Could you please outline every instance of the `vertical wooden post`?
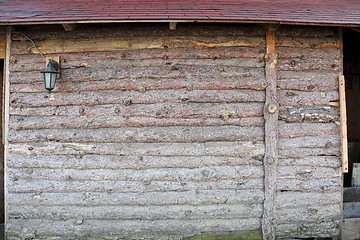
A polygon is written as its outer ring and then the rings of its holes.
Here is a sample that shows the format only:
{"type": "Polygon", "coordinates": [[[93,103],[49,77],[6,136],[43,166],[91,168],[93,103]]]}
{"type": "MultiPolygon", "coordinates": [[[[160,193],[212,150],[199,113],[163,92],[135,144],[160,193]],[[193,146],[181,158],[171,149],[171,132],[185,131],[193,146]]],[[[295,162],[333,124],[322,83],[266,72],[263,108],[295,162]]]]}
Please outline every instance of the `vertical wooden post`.
{"type": "Polygon", "coordinates": [[[4,96],[3,107],[4,111],[3,116],[3,130],[4,154],[4,169],[5,173],[4,180],[4,185],[5,203],[4,201],[5,209],[5,230],[8,220],[8,188],[7,190],[8,182],[7,157],[8,155],[8,142],[9,120],[9,109],[10,87],[9,78],[10,72],[9,68],[10,62],[10,57],[11,37],[12,27],[9,26],[8,28],[7,26],[6,45],[5,64],[4,69],[5,73],[4,75],[5,79],[3,87],[3,98],[4,96]]]}
{"type": "Polygon", "coordinates": [[[265,140],[264,175],[265,196],[263,217],[262,222],[262,229],[263,239],[268,240],[274,240],[275,238],[274,224],[275,214],[275,201],[276,185],[277,173],[278,151],[278,109],[279,107],[277,97],[276,71],[277,57],[275,49],[275,34],[276,26],[268,25],[266,33],[265,78],[266,82],[266,98],[264,110],[265,128],[265,140]]]}
{"type": "Polygon", "coordinates": [[[340,113],[341,133],[341,142],[342,162],[342,172],[344,173],[348,173],[348,151],[347,132],[347,128],[346,103],[345,84],[345,80],[344,75],[340,75],[342,76],[339,76],[339,88],[340,108],[340,113]]]}

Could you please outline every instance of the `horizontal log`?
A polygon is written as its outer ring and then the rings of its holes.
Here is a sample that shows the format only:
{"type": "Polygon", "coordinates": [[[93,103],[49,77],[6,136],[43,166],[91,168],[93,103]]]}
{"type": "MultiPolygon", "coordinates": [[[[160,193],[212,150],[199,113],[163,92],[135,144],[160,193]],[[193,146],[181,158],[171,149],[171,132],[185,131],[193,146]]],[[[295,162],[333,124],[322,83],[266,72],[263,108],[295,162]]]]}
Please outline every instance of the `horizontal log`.
{"type": "Polygon", "coordinates": [[[325,167],[303,166],[279,166],[278,169],[278,179],[290,179],[307,180],[320,179],[337,178],[335,177],[341,178],[341,170],[339,167],[335,168],[325,167]]]}
{"type": "Polygon", "coordinates": [[[289,148],[290,149],[283,148],[285,149],[279,149],[279,158],[301,158],[309,156],[337,156],[337,157],[341,156],[341,151],[339,145],[335,147],[326,148],[322,147],[315,147],[311,148],[307,147],[289,148]]]}
{"type": "Polygon", "coordinates": [[[295,106],[293,107],[280,107],[279,114],[279,120],[282,120],[286,122],[308,122],[323,123],[334,122],[339,121],[340,112],[338,107],[326,106],[295,106]]]}
{"type": "Polygon", "coordinates": [[[24,130],[24,129],[65,128],[72,128],[70,129],[79,128],[109,128],[120,127],[118,128],[127,127],[144,127],[155,126],[159,127],[174,126],[236,126],[247,127],[252,126],[257,127],[265,125],[263,117],[235,118],[231,116],[226,120],[222,118],[165,118],[143,117],[132,117],[110,116],[98,116],[94,117],[86,116],[40,116],[42,117],[10,116],[9,129],[24,130]]]}
{"type": "Polygon", "coordinates": [[[21,238],[25,238],[32,234],[37,237],[56,236],[71,238],[84,238],[89,236],[89,233],[94,236],[109,237],[120,236],[132,238],[138,238],[145,235],[153,235],[155,239],[159,239],[165,236],[174,235],[178,238],[189,236],[203,232],[209,231],[213,231],[214,227],[223,231],[251,230],[260,228],[260,218],[238,218],[236,219],[184,220],[159,220],[155,221],[135,220],[85,220],[80,224],[76,224],[78,219],[61,220],[25,219],[10,219],[7,225],[7,234],[17,236],[21,238]],[[21,230],[26,228],[26,232],[21,230]]]}
{"type": "Polygon", "coordinates": [[[306,136],[330,135],[340,135],[340,129],[338,125],[334,123],[287,123],[280,121],[279,122],[279,137],[282,138],[290,138],[306,136]]]}
{"type": "MultiPolygon", "coordinates": [[[[175,66],[209,66],[232,67],[250,67],[259,68],[264,67],[264,62],[262,58],[234,58],[224,59],[220,58],[200,59],[170,59],[167,55],[163,55],[167,57],[156,59],[150,59],[130,60],[122,58],[94,59],[66,61],[62,60],[60,63],[61,67],[61,70],[66,69],[91,68],[119,68],[142,67],[165,67],[168,65],[175,66]]],[[[47,65],[43,61],[39,63],[35,62],[24,64],[26,63],[17,62],[11,65],[10,72],[17,72],[40,71],[45,69],[47,65]]],[[[326,60],[322,60],[322,61],[325,65],[325,61],[326,60]]],[[[326,63],[327,65],[329,61],[328,60],[326,63]]]]}
{"type": "Polygon", "coordinates": [[[20,179],[49,180],[67,181],[72,180],[78,181],[101,180],[128,181],[142,181],[146,182],[153,181],[202,181],[247,179],[250,178],[261,178],[263,175],[263,166],[215,166],[213,167],[205,167],[192,169],[182,168],[174,168],[142,169],[138,170],[132,169],[112,170],[114,169],[90,169],[92,170],[64,169],[20,168],[10,168],[8,171],[9,179],[20,179]]]}
{"type": "MultiPolygon", "coordinates": [[[[320,193],[316,192],[305,192],[287,191],[282,192],[277,192],[276,199],[276,207],[279,212],[282,209],[293,209],[299,207],[303,207],[301,208],[315,206],[341,204],[342,200],[341,201],[342,196],[341,192],[320,193]]],[[[287,219],[290,221],[292,218],[287,219]]]]}
{"type": "Polygon", "coordinates": [[[81,143],[93,142],[104,143],[116,143],[127,142],[131,143],[138,142],[205,142],[220,141],[224,142],[239,141],[259,141],[264,139],[264,131],[262,127],[249,127],[227,126],[199,127],[193,127],[189,126],[185,127],[180,126],[178,127],[153,127],[131,128],[113,128],[91,129],[54,129],[10,130],[9,135],[9,142],[15,143],[38,142],[45,142],[47,141],[81,143]]]}
{"type": "Polygon", "coordinates": [[[301,37],[297,37],[291,36],[287,37],[283,36],[279,36],[281,37],[277,38],[276,45],[278,47],[283,47],[304,48],[310,48],[314,49],[319,48],[340,48],[340,41],[337,37],[335,38],[330,37],[326,38],[318,38],[314,37],[312,38],[306,37],[308,38],[301,37]]]}
{"type": "MultiPolygon", "coordinates": [[[[83,62],[98,60],[112,59],[125,60],[138,60],[161,59],[171,61],[175,59],[211,59],[215,60],[220,59],[247,58],[255,58],[264,59],[264,48],[234,47],[217,47],[215,48],[178,48],[156,49],[146,49],[124,50],[100,52],[88,52],[66,53],[61,53],[61,66],[70,62],[76,61],[83,62]]],[[[43,58],[38,54],[26,54],[28,53],[14,54],[13,51],[9,62],[15,65],[24,65],[38,63],[44,64],[43,58]]],[[[48,57],[52,59],[59,55],[55,54],[49,54],[48,57]]]]}
{"type": "Polygon", "coordinates": [[[276,228],[276,235],[280,237],[284,237],[303,238],[311,238],[315,237],[324,238],[329,238],[336,237],[340,236],[340,220],[324,221],[320,222],[315,220],[314,222],[304,223],[290,223],[278,224],[276,228]]]}
{"type": "Polygon", "coordinates": [[[316,59],[327,59],[333,61],[337,61],[341,59],[341,55],[340,48],[315,48],[317,49],[311,48],[304,48],[284,47],[277,47],[276,50],[279,59],[293,59],[293,58],[302,60],[309,61],[316,59]]]}
{"type": "Polygon", "coordinates": [[[192,190],[188,191],[154,192],[128,192],[124,193],[114,192],[88,192],[90,191],[68,193],[64,192],[52,193],[45,192],[37,193],[9,193],[9,197],[13,205],[26,206],[65,206],[118,206],[120,202],[124,206],[132,206],[136,205],[141,206],[166,206],[175,205],[179,206],[184,205],[198,206],[216,204],[222,205],[227,204],[261,204],[263,200],[263,191],[259,189],[238,190],[236,191],[227,189],[223,190],[219,189],[214,189],[210,190],[192,190]]]}
{"type": "Polygon", "coordinates": [[[303,207],[290,208],[286,209],[285,208],[277,209],[276,214],[276,224],[285,224],[294,223],[301,224],[308,223],[321,222],[335,220],[340,220],[341,212],[341,205],[339,202],[338,204],[326,205],[321,205],[319,206],[315,205],[303,207]]]}
{"type": "Polygon", "coordinates": [[[74,155],[31,155],[9,154],[8,159],[8,168],[33,168],[66,169],[139,169],[162,168],[194,168],[216,166],[228,166],[251,165],[257,166],[262,165],[262,158],[221,157],[208,156],[204,157],[182,156],[176,157],[138,156],[126,156],[104,155],[86,155],[82,156],[74,155]]]}
{"type": "Polygon", "coordinates": [[[311,166],[324,167],[328,167],[337,168],[341,166],[341,160],[339,157],[329,156],[307,156],[309,157],[297,158],[291,158],[287,157],[283,158],[280,157],[278,164],[278,165],[283,166],[311,166]]]}
{"type": "Polygon", "coordinates": [[[34,155],[51,154],[67,155],[70,154],[99,154],[122,155],[143,155],[166,156],[228,156],[249,157],[262,156],[264,153],[264,146],[263,142],[218,142],[196,143],[93,143],[89,144],[73,143],[67,143],[48,142],[44,143],[16,144],[9,144],[9,153],[34,155]]]}
{"type": "Polygon", "coordinates": [[[115,104],[123,104],[127,101],[130,101],[129,104],[142,104],[165,103],[204,102],[226,102],[230,103],[237,102],[265,102],[265,95],[264,91],[248,90],[195,90],[191,91],[181,90],[151,90],[143,93],[139,91],[105,90],[97,90],[99,91],[79,92],[70,93],[66,92],[40,93],[15,93],[11,94],[11,103],[12,107],[30,107],[53,106],[76,105],[92,105],[115,104]]]}
{"type": "MultiPolygon", "coordinates": [[[[59,39],[87,39],[96,37],[97,38],[122,37],[126,36],[130,37],[159,36],[167,35],[176,36],[198,35],[202,36],[213,37],[214,35],[229,36],[264,36],[265,32],[264,28],[254,25],[210,24],[191,24],[184,23],[178,24],[175,32],[170,30],[167,23],[133,23],[109,24],[105,24],[100,27],[96,25],[77,25],[76,31],[67,32],[53,26],[52,26],[45,30],[43,25],[41,29],[29,26],[24,31],[32,40],[59,39]]],[[[320,36],[325,33],[329,34],[332,29],[321,29],[321,31],[310,28],[309,30],[307,28],[298,30],[303,34],[316,34],[320,36]]],[[[11,35],[13,41],[18,41],[24,37],[20,34],[15,33],[11,35]]]]}
{"type": "Polygon", "coordinates": [[[330,102],[338,101],[339,99],[339,94],[337,91],[319,92],[310,92],[296,91],[288,90],[290,91],[283,90],[279,90],[278,93],[279,104],[282,106],[293,106],[314,105],[326,105],[330,102]]]}
{"type": "Polygon", "coordinates": [[[324,92],[331,91],[337,91],[338,89],[338,84],[336,78],[336,77],[329,76],[331,77],[329,77],[325,79],[319,78],[315,78],[310,80],[306,79],[286,79],[278,80],[277,83],[277,88],[280,90],[289,90],[302,91],[317,92],[326,91],[324,92]]]}
{"type": "MultiPolygon", "coordinates": [[[[71,92],[88,91],[109,90],[138,91],[140,86],[145,86],[146,90],[183,90],[191,86],[193,90],[225,90],[244,89],[263,90],[262,84],[264,80],[260,77],[223,77],[220,79],[216,80],[209,76],[208,78],[199,76],[198,78],[194,77],[190,77],[187,79],[175,79],[177,80],[166,78],[133,78],[130,80],[121,81],[117,79],[114,80],[108,79],[97,81],[83,81],[79,82],[69,81],[58,81],[53,92],[71,92]]],[[[10,92],[44,92],[44,84],[38,76],[36,77],[33,83],[21,83],[11,84],[10,88],[10,92]]]]}
{"type": "Polygon", "coordinates": [[[19,107],[15,108],[10,105],[10,115],[27,116],[81,116],[86,117],[90,122],[105,116],[128,117],[138,117],[167,118],[220,118],[224,119],[225,116],[232,118],[261,117],[263,114],[263,103],[185,103],[176,103],[144,104],[136,104],[128,106],[121,104],[98,105],[88,106],[55,106],[31,108],[27,108],[19,107]]]}
{"type": "Polygon", "coordinates": [[[278,147],[279,145],[279,150],[293,149],[306,148],[322,148],[326,149],[339,148],[340,150],[340,135],[332,135],[328,134],[330,135],[310,136],[291,138],[281,138],[280,137],[278,147]]]}
{"type": "MultiPolygon", "coordinates": [[[[147,49],[156,48],[160,49],[169,48],[203,48],[226,47],[261,47],[265,46],[264,38],[258,37],[226,36],[216,35],[211,38],[204,36],[197,35],[191,36],[174,36],[165,35],[161,36],[130,37],[124,36],[103,38],[71,39],[48,39],[40,41],[37,41],[37,47],[43,54],[58,53],[81,52],[104,51],[124,50],[135,49],[147,49]]],[[[11,51],[15,54],[28,53],[26,52],[34,53],[38,52],[30,42],[13,42],[11,51]]],[[[322,46],[331,44],[333,45],[336,43],[327,41],[319,43],[315,41],[322,46]]],[[[289,45],[288,41],[284,41],[283,45],[289,45]]]]}
{"type": "Polygon", "coordinates": [[[339,73],[335,71],[323,70],[305,71],[286,71],[282,70],[284,71],[279,71],[277,72],[277,76],[278,80],[285,80],[300,81],[298,82],[305,81],[309,81],[309,82],[318,80],[319,81],[324,80],[322,81],[327,81],[326,82],[331,80],[331,82],[338,77],[339,73]]]}
{"type": "Polygon", "coordinates": [[[341,192],[342,190],[342,181],[341,177],[334,177],[336,178],[321,179],[317,179],[303,180],[295,179],[281,178],[277,180],[277,187],[278,191],[297,191],[318,192],[322,193],[327,192],[341,192]]]}
{"type": "Polygon", "coordinates": [[[218,205],[209,205],[193,206],[189,205],[161,206],[94,206],[90,207],[74,206],[41,206],[41,208],[32,206],[25,206],[13,205],[9,206],[9,218],[24,219],[47,219],[51,220],[60,219],[86,219],[109,220],[129,220],[138,219],[154,221],[154,220],[171,219],[185,220],[206,219],[228,219],[237,218],[240,216],[243,218],[260,218],[262,214],[262,204],[239,204],[235,205],[223,204],[218,205]]]}
{"type": "Polygon", "coordinates": [[[99,194],[116,192],[129,193],[134,192],[138,193],[151,192],[186,191],[203,190],[210,190],[214,189],[221,190],[231,189],[235,192],[246,189],[246,190],[263,189],[263,178],[254,179],[256,178],[251,179],[231,180],[203,181],[198,182],[172,181],[147,181],[143,182],[129,181],[111,181],[107,180],[89,181],[68,181],[42,180],[25,180],[9,181],[8,188],[9,192],[18,193],[32,193],[36,192],[49,193],[59,193],[64,194],[64,192],[100,192],[99,194]]]}
{"type": "Polygon", "coordinates": [[[337,32],[335,28],[327,28],[315,26],[306,26],[286,25],[280,25],[278,29],[276,31],[276,35],[279,36],[287,36],[306,37],[310,37],[314,38],[316,37],[320,38],[327,37],[337,37],[337,32]]]}
{"type": "MultiPolygon", "coordinates": [[[[255,68],[231,66],[196,66],[175,64],[156,67],[132,67],[110,68],[87,68],[83,67],[74,69],[62,69],[60,78],[58,79],[57,83],[68,82],[73,82],[117,80],[121,80],[125,82],[121,86],[133,85],[132,79],[141,79],[146,82],[146,79],[187,79],[190,83],[205,79],[209,82],[209,79],[218,81],[220,79],[227,78],[240,79],[238,78],[262,77],[264,76],[264,72],[263,68],[255,68]]],[[[43,77],[39,71],[30,71],[28,72],[10,72],[9,78],[10,84],[32,84],[36,82],[43,82],[43,77]]],[[[63,89],[63,91],[67,91],[67,89],[63,89]]]]}
{"type": "Polygon", "coordinates": [[[281,71],[299,71],[306,70],[310,71],[315,70],[328,70],[335,71],[340,73],[340,72],[342,68],[342,63],[340,58],[336,59],[332,58],[318,59],[308,59],[296,58],[294,57],[290,59],[286,58],[280,58],[278,61],[277,65],[277,69],[281,71]]]}

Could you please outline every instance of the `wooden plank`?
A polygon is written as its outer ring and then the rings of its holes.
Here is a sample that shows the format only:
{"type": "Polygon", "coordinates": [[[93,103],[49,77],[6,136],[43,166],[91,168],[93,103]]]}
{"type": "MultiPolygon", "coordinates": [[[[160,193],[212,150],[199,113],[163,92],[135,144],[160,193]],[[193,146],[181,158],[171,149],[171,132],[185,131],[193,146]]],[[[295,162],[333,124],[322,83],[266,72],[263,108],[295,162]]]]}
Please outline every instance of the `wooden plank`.
{"type": "MultiPolygon", "coordinates": [[[[200,47],[198,48],[209,47],[255,47],[264,46],[264,40],[260,38],[236,37],[228,36],[230,37],[216,36],[211,38],[200,36],[188,36],[184,37],[174,36],[154,36],[152,37],[146,37],[130,38],[130,37],[87,39],[62,39],[38,41],[37,46],[40,51],[45,54],[58,53],[104,51],[124,50],[133,49],[142,49],[157,48],[163,49],[165,46],[169,48],[200,47]]],[[[13,53],[21,53],[30,51],[32,53],[37,53],[38,51],[30,44],[18,42],[14,42],[14,49],[18,49],[13,53]]]]}
{"type": "Polygon", "coordinates": [[[277,171],[278,153],[278,111],[279,105],[277,99],[276,67],[277,59],[275,48],[276,43],[274,30],[270,26],[266,32],[266,54],[265,79],[267,87],[266,88],[266,99],[264,108],[265,130],[265,146],[264,169],[265,174],[264,179],[265,190],[264,210],[262,222],[262,229],[263,239],[271,240],[275,239],[275,231],[274,227],[275,213],[276,176],[277,171]]]}
{"type": "Polygon", "coordinates": [[[342,171],[345,173],[349,172],[348,171],[348,152],[347,131],[347,122],[346,105],[345,84],[345,78],[343,75],[339,76],[339,91],[340,109],[340,113],[341,133],[341,142],[342,162],[342,171]]]}
{"type": "Polygon", "coordinates": [[[352,176],[352,181],[351,186],[354,187],[360,187],[360,163],[353,163],[352,176]]]}
{"type": "Polygon", "coordinates": [[[343,205],[343,217],[344,219],[349,218],[360,218],[360,202],[344,202],[343,205]]]}
{"type": "Polygon", "coordinates": [[[360,218],[352,218],[348,219],[344,219],[343,224],[342,238],[348,240],[358,240],[360,237],[360,218]]]}
{"type": "MultiPolygon", "coordinates": [[[[32,40],[37,41],[47,39],[51,40],[56,39],[87,39],[95,37],[96,38],[117,38],[126,36],[135,38],[140,37],[162,36],[166,35],[173,34],[169,29],[169,21],[162,23],[137,23],[132,21],[131,23],[122,23],[120,28],[118,24],[104,24],[100,27],[95,25],[78,24],[76,31],[68,32],[62,30],[61,28],[49,27],[44,32],[44,24],[40,27],[32,26],[26,26],[25,32],[32,40]]],[[[190,35],[190,36],[197,35],[205,36],[209,38],[215,35],[220,36],[236,36],[259,37],[263,37],[266,31],[258,25],[243,25],[221,24],[191,24],[190,28],[188,24],[179,24],[175,33],[179,36],[190,35]]],[[[322,28],[322,31],[311,29],[310,31],[306,28],[302,28],[301,35],[306,34],[312,36],[316,34],[327,33],[329,31],[322,28]]],[[[21,34],[13,34],[13,40],[23,41],[21,34]]],[[[298,32],[292,31],[296,34],[298,32]]]]}
{"type": "MultiPolygon", "coordinates": [[[[7,27],[6,42],[6,52],[4,64],[5,72],[5,77],[3,93],[4,93],[3,100],[3,114],[2,118],[3,128],[2,132],[3,134],[2,139],[4,146],[4,159],[7,159],[9,151],[8,134],[9,129],[10,105],[10,69],[9,71],[10,65],[10,52],[12,43],[11,38],[11,32],[13,31],[12,27],[7,27]]],[[[4,161],[4,169],[5,173],[4,180],[4,185],[5,203],[4,201],[5,209],[5,226],[6,226],[9,218],[8,215],[8,207],[9,203],[8,198],[8,185],[9,181],[7,173],[8,171],[7,161],[4,161]]]]}
{"type": "MultiPolygon", "coordinates": [[[[6,34],[2,33],[0,33],[0,59],[4,59],[6,54],[6,34]]],[[[0,28],[1,31],[4,28],[0,28]]]]}
{"type": "Polygon", "coordinates": [[[360,202],[360,187],[347,187],[349,188],[344,188],[344,194],[343,192],[344,198],[344,202],[356,202],[356,201],[360,202]]]}

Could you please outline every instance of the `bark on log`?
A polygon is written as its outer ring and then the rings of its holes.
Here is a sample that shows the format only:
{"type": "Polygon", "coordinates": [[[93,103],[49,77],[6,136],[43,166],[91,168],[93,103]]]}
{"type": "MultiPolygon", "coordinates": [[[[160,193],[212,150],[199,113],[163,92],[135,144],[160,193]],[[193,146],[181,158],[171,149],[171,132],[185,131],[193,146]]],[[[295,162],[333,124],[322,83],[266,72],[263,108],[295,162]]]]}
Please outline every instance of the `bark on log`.
{"type": "Polygon", "coordinates": [[[196,143],[90,143],[86,144],[76,143],[65,143],[47,142],[45,143],[13,144],[9,144],[9,153],[24,154],[32,155],[51,154],[65,155],[72,154],[99,154],[122,155],[144,155],[167,156],[223,156],[252,157],[264,155],[264,146],[263,142],[218,142],[196,143]]]}
{"type": "Polygon", "coordinates": [[[31,129],[46,129],[50,128],[54,129],[61,128],[65,129],[88,128],[101,128],[144,127],[155,126],[159,127],[174,126],[232,126],[251,127],[249,126],[257,127],[265,125],[263,117],[235,118],[231,115],[227,115],[229,117],[225,122],[223,118],[171,118],[137,117],[107,116],[95,116],[91,117],[83,116],[40,116],[42,117],[11,116],[9,124],[10,129],[20,130],[31,129]]]}
{"type": "Polygon", "coordinates": [[[266,33],[265,81],[267,85],[266,90],[266,99],[264,107],[265,131],[265,139],[264,176],[264,187],[265,185],[264,193],[265,197],[264,204],[264,209],[262,221],[262,231],[263,239],[271,240],[275,240],[275,232],[274,228],[275,210],[276,178],[278,155],[278,110],[279,106],[277,96],[276,85],[276,73],[277,57],[275,49],[275,34],[273,29],[269,28],[266,33]]]}
{"type": "MultiPolygon", "coordinates": [[[[229,199],[216,195],[217,190],[225,190],[232,189],[233,192],[237,192],[243,190],[253,191],[258,190],[263,192],[263,178],[253,178],[255,179],[231,180],[203,181],[189,182],[185,181],[181,182],[177,181],[146,181],[142,182],[134,181],[112,181],[106,180],[92,181],[66,181],[44,180],[23,180],[11,181],[9,185],[9,192],[16,193],[31,193],[31,198],[33,198],[38,192],[45,193],[58,193],[66,196],[66,193],[81,192],[83,202],[85,193],[93,192],[106,198],[111,197],[111,193],[118,192],[129,194],[127,193],[169,192],[181,192],[185,191],[214,190],[215,192],[209,192],[208,197],[219,203],[224,203],[229,199]]],[[[35,197],[34,201],[38,201],[38,205],[43,205],[48,200],[41,198],[40,202],[35,197]]],[[[57,200],[59,205],[62,203],[58,195],[58,199],[52,199],[52,203],[56,205],[57,200]]],[[[95,199],[90,199],[90,206],[95,199]]],[[[67,199],[68,204],[71,202],[67,199]]],[[[82,204],[81,203],[73,203],[75,204],[82,204]]],[[[16,203],[11,200],[11,202],[16,203]]]]}
{"type": "Polygon", "coordinates": [[[178,103],[160,103],[158,104],[136,104],[128,106],[121,104],[98,105],[90,106],[56,106],[33,108],[16,108],[10,107],[10,115],[15,116],[81,116],[85,117],[91,121],[91,120],[105,116],[120,117],[141,117],[164,118],[224,118],[225,115],[231,118],[259,117],[263,115],[263,103],[178,103]]]}
{"type": "Polygon", "coordinates": [[[47,236],[68,238],[86,238],[90,232],[95,236],[102,236],[111,238],[117,235],[127,236],[130,238],[139,238],[142,236],[151,234],[156,239],[160,239],[164,234],[176,236],[190,236],[195,232],[212,231],[214,224],[224,231],[237,231],[260,228],[260,220],[257,218],[251,218],[243,219],[234,219],[186,220],[159,220],[155,221],[135,220],[89,220],[83,221],[79,224],[75,223],[80,219],[56,220],[51,221],[38,219],[9,219],[7,236],[16,236],[22,238],[35,235],[40,237],[47,236]],[[140,230],[134,234],[129,235],[131,228],[140,230]],[[27,229],[26,233],[21,230],[27,229]]]}
{"type": "MultiPolygon", "coordinates": [[[[168,168],[187,168],[191,169],[204,167],[221,166],[234,166],[249,165],[258,166],[262,165],[262,158],[260,157],[251,158],[229,157],[223,157],[207,156],[203,157],[185,156],[172,157],[142,156],[127,156],[105,155],[87,155],[83,156],[73,155],[31,155],[9,154],[8,159],[8,168],[28,168],[71,169],[88,170],[93,169],[145,169],[168,168]]],[[[322,157],[313,159],[312,157],[308,162],[312,160],[319,163],[331,161],[331,158],[327,160],[322,157]]]]}
{"type": "Polygon", "coordinates": [[[11,130],[9,133],[9,142],[14,143],[18,143],[47,142],[45,141],[80,143],[94,142],[99,143],[117,143],[126,142],[130,143],[141,142],[145,143],[156,142],[209,142],[216,141],[220,142],[253,141],[260,141],[264,139],[263,127],[248,127],[226,126],[202,127],[180,127],[153,127],[131,128],[127,128],[79,129],[58,129],[20,130],[11,130]]]}

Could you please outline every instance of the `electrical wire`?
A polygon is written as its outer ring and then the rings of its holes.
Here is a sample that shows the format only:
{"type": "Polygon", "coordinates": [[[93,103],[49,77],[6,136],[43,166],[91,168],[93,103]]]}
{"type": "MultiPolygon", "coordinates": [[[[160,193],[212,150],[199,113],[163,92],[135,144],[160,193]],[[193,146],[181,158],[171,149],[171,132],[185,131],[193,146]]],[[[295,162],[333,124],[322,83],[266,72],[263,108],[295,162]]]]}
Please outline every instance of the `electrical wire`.
{"type": "Polygon", "coordinates": [[[41,54],[41,52],[37,47],[33,40],[24,33],[20,32],[10,32],[12,33],[16,33],[21,34],[25,37],[32,43],[34,47],[45,60],[46,58],[42,52],[41,54]]]}
{"type": "Polygon", "coordinates": [[[1,33],[14,33],[21,34],[27,39],[31,42],[34,47],[43,58],[46,59],[46,58],[43,53],[39,50],[34,41],[24,33],[22,32],[0,32],[1,33]]]}

